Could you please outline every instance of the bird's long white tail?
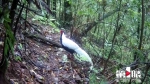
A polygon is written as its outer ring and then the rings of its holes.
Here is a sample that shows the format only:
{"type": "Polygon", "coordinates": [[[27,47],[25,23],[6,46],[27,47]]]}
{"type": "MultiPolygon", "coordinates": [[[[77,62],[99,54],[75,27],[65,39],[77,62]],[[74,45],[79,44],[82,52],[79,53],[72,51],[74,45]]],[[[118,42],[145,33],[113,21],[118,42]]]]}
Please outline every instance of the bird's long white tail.
{"type": "Polygon", "coordinates": [[[91,66],[90,69],[94,68],[93,67],[93,63],[91,58],[90,57],[83,49],[79,48],[74,51],[80,56],[81,60],[85,61],[90,62],[91,66]]]}

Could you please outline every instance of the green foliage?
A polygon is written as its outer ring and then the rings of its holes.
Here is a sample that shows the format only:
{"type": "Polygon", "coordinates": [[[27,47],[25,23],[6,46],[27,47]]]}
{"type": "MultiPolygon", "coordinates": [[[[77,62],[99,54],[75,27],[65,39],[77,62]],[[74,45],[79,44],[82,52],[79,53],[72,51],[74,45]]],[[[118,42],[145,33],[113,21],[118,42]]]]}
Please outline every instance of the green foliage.
{"type": "Polygon", "coordinates": [[[12,54],[14,50],[13,50],[15,39],[14,40],[14,35],[8,23],[4,21],[4,25],[6,29],[6,35],[7,37],[5,39],[6,44],[5,42],[6,49],[5,47],[6,50],[5,51],[5,55],[7,55],[6,51],[7,52],[9,51],[9,47],[10,48],[12,52],[12,54]]]}
{"type": "Polygon", "coordinates": [[[54,30],[54,32],[59,32],[59,30],[56,25],[59,25],[59,23],[55,21],[57,19],[51,19],[41,16],[35,15],[33,19],[31,20],[36,21],[38,21],[42,24],[46,25],[50,25],[54,30]]]}
{"type": "Polygon", "coordinates": [[[107,81],[105,80],[104,77],[101,77],[101,78],[94,73],[92,73],[90,74],[90,84],[107,84],[107,81]],[[103,78],[103,79],[102,79],[103,78]]]}
{"type": "Polygon", "coordinates": [[[20,42],[18,46],[19,50],[22,50],[23,48],[22,44],[20,42]]]}
{"type": "Polygon", "coordinates": [[[47,19],[48,20],[46,17],[42,17],[42,16],[35,15],[34,18],[32,18],[33,21],[37,21],[36,20],[42,23],[43,24],[48,24],[47,21],[48,23],[47,19]]]}
{"type": "Polygon", "coordinates": [[[15,56],[15,60],[18,61],[22,61],[21,57],[19,56],[15,56]]]}
{"type": "MultiPolygon", "coordinates": [[[[96,57],[93,57],[95,62],[95,58],[99,59],[101,59],[97,57],[104,57],[103,58],[107,59],[110,54],[110,61],[114,61],[118,63],[118,64],[127,65],[131,65],[134,60],[134,56],[136,51],[140,63],[143,63],[148,61],[146,60],[150,60],[150,54],[146,52],[149,52],[150,46],[149,44],[150,42],[149,38],[150,34],[150,27],[149,6],[149,2],[144,0],[145,16],[144,33],[143,38],[142,49],[138,48],[140,42],[141,22],[142,19],[141,14],[142,16],[141,7],[141,1],[137,0],[117,0],[119,1],[113,0],[81,0],[83,1],[78,0],[74,1],[72,0],[68,0],[72,7],[71,10],[72,15],[73,19],[73,26],[74,28],[78,28],[78,31],[86,30],[87,26],[91,24],[88,23],[93,23],[93,21],[98,22],[98,24],[93,27],[92,28],[88,33],[86,37],[83,37],[82,42],[82,43],[84,47],[91,55],[96,56],[96,57]],[[111,11],[115,12],[113,15],[109,14],[109,12],[113,12],[111,11]],[[110,15],[110,17],[105,18],[104,15],[110,15]],[[100,21],[98,20],[103,17],[104,17],[104,19],[100,21]],[[119,7],[120,11],[113,11],[117,9],[118,9],[119,7]]],[[[57,18],[62,17],[61,15],[63,15],[63,5],[59,7],[59,13],[61,14],[58,14],[57,18]]],[[[93,75],[91,79],[92,80],[91,84],[95,83],[100,84],[97,79],[96,81],[96,75],[93,75]]],[[[122,68],[118,65],[115,66],[118,66],[114,68],[112,73],[116,74],[115,73],[116,68],[122,68]]],[[[105,76],[103,79],[103,76],[101,80],[105,79],[105,76]]],[[[143,66],[145,66],[144,63],[143,66]]],[[[60,19],[63,20],[62,18],[60,19]]]]}
{"type": "MultiPolygon", "coordinates": [[[[4,49],[3,57],[1,58],[3,58],[1,62],[4,62],[2,63],[1,63],[0,67],[0,71],[4,73],[5,75],[8,65],[9,52],[11,51],[13,55],[14,47],[15,39],[12,29],[10,25],[11,25],[11,20],[9,16],[10,10],[8,8],[4,8],[6,9],[3,9],[3,13],[1,18],[1,22],[4,26],[5,30],[4,28],[5,32],[5,35],[4,46],[3,50],[4,49]]],[[[0,8],[0,14],[2,12],[0,8]]]]}
{"type": "Polygon", "coordinates": [[[14,48],[13,49],[14,46],[15,38],[11,28],[10,25],[11,19],[10,21],[9,15],[9,11],[7,8],[4,13],[5,13],[4,17],[2,18],[4,18],[4,22],[3,22],[6,32],[5,44],[4,47],[5,45],[4,52],[4,56],[7,56],[9,51],[9,48],[13,54],[14,48]]]}

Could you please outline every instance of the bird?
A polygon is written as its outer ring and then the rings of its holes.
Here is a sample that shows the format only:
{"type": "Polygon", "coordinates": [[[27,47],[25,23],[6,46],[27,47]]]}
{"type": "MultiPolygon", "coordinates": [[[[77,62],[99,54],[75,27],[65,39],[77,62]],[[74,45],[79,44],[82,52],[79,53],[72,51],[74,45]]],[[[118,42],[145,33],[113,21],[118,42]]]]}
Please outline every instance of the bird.
{"type": "MultiPolygon", "coordinates": [[[[76,43],[74,41],[66,37],[66,35],[64,34],[64,30],[62,30],[60,32],[61,33],[61,36],[60,36],[60,43],[61,43],[63,49],[64,48],[65,50],[72,54],[76,53],[77,55],[76,56],[78,56],[81,61],[83,60],[83,61],[87,61],[91,63],[91,66],[93,66],[93,63],[89,55],[87,54],[87,52],[85,52],[85,50],[84,50],[81,47],[79,47],[79,45],[76,43]]],[[[91,68],[92,68],[92,67],[91,68]]]]}
{"type": "Polygon", "coordinates": [[[72,54],[76,52],[74,51],[80,47],[75,43],[75,42],[70,39],[68,39],[64,33],[64,31],[62,30],[59,32],[61,33],[60,40],[61,44],[64,49],[72,54]]]}

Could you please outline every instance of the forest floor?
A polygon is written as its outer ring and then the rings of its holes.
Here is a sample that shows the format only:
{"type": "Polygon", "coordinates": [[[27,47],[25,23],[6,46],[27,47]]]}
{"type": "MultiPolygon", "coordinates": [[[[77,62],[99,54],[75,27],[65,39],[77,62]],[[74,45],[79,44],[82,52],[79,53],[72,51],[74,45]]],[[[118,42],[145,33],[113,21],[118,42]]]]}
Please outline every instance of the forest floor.
{"type": "MultiPolygon", "coordinates": [[[[26,29],[24,25],[18,25],[18,30],[16,34],[16,43],[14,47],[14,55],[11,55],[10,58],[9,64],[6,76],[12,84],[87,84],[90,79],[89,78],[85,76],[87,72],[83,70],[80,69],[82,68],[75,65],[76,66],[74,66],[72,61],[67,58],[67,56],[69,53],[62,48],[61,49],[59,38],[60,40],[60,34],[59,29],[55,29],[51,27],[48,25],[44,25],[40,24],[40,26],[35,24],[39,24],[37,20],[37,22],[32,22],[31,20],[27,20],[29,21],[26,25],[26,29]]],[[[112,77],[114,80],[114,75],[111,70],[105,70],[105,73],[102,73],[107,76],[108,82],[112,77]]],[[[93,56],[93,61],[99,63],[95,66],[99,67],[104,65],[104,59],[98,60],[95,56],[95,59],[93,56]]],[[[98,81],[102,80],[98,77],[95,79],[94,77],[94,80],[98,81]]],[[[0,46],[1,51],[0,58],[2,55],[2,46],[0,46]]],[[[112,66],[112,62],[111,62],[107,64],[109,65],[107,66],[112,66]]],[[[97,74],[100,75],[101,73],[97,74]]]]}
{"type": "MultiPolygon", "coordinates": [[[[28,38],[24,35],[21,33],[23,29],[22,25],[20,25],[19,29],[17,32],[16,36],[17,40],[15,46],[14,52],[14,56],[10,56],[11,60],[9,61],[10,63],[8,67],[7,75],[6,75],[12,84],[79,84],[82,80],[89,80],[88,78],[84,78],[84,79],[79,74],[77,69],[72,68],[71,62],[66,59],[66,56],[69,54],[62,48],[61,48],[50,45],[40,42],[37,41],[36,38],[28,38]]],[[[57,30],[57,32],[52,28],[49,26],[45,25],[35,26],[37,27],[36,30],[33,30],[36,28],[29,27],[29,25],[27,25],[27,27],[28,33],[32,33],[34,35],[35,33],[45,37],[45,39],[48,39],[58,44],[60,44],[59,40],[60,38],[60,34],[57,30]],[[39,32],[40,30],[40,33],[37,33],[37,28],[39,32]]]]}

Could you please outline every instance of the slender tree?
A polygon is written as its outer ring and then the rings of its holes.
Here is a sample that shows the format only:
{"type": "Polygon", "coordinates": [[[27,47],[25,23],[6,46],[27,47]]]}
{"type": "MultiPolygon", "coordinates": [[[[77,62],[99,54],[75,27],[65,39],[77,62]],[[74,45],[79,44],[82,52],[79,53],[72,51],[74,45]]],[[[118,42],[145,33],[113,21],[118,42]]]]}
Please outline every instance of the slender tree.
{"type": "Polygon", "coordinates": [[[67,27],[71,27],[72,14],[71,9],[71,3],[70,5],[69,0],[64,0],[64,12],[63,10],[64,14],[64,25],[63,23],[64,28],[67,27]]]}

